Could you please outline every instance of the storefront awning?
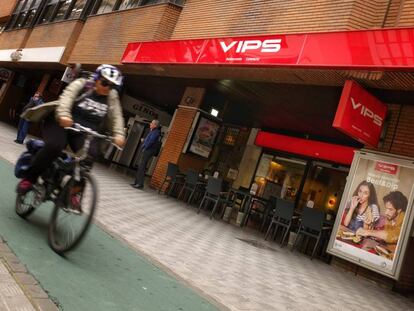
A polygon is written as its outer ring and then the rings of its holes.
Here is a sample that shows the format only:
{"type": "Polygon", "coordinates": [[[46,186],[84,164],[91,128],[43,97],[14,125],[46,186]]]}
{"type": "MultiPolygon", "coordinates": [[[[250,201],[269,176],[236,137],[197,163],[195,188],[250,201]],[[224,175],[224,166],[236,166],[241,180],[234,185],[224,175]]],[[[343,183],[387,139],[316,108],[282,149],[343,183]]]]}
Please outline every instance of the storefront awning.
{"type": "Polygon", "coordinates": [[[243,66],[285,66],[303,68],[329,68],[381,70],[414,69],[414,28],[367,30],[322,33],[250,36],[166,41],[129,43],[122,58],[122,64],[185,64],[243,66]]]}
{"type": "Polygon", "coordinates": [[[341,164],[351,165],[354,154],[355,148],[346,146],[299,138],[283,135],[262,131],[260,131],[256,137],[255,144],[262,147],[281,151],[304,156],[328,161],[341,164]]]}

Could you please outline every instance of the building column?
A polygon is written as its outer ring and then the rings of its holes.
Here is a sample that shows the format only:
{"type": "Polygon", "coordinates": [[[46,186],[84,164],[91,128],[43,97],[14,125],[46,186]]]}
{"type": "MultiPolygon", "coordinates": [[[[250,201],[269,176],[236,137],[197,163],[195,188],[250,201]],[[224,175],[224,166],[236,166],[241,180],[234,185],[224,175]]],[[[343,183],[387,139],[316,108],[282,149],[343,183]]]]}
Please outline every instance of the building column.
{"type": "Polygon", "coordinates": [[[259,160],[262,152],[262,148],[255,145],[255,141],[258,131],[256,128],[252,128],[250,132],[249,138],[241,161],[239,167],[239,172],[236,179],[233,184],[233,188],[237,189],[240,187],[250,188],[250,185],[255,173],[256,167],[259,160]]]}
{"type": "Polygon", "coordinates": [[[205,92],[204,88],[187,87],[181,100],[180,104],[176,110],[172,121],[170,125],[168,133],[152,176],[150,184],[152,188],[159,188],[164,180],[167,170],[168,162],[178,164],[185,144],[198,109],[202,102],[205,92]]]}
{"type": "Polygon", "coordinates": [[[45,89],[51,77],[51,75],[49,74],[44,74],[42,78],[42,81],[41,81],[39,86],[37,90],[37,92],[41,92],[39,93],[44,94],[45,89]]]}

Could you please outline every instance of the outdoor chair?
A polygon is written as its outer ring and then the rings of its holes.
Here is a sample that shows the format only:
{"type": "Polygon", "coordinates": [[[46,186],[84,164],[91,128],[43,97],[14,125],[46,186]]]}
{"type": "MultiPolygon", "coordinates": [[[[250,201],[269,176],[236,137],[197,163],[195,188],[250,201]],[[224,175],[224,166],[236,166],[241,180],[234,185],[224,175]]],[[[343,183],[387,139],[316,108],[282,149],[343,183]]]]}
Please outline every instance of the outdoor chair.
{"type": "Polygon", "coordinates": [[[261,223],[260,230],[261,231],[264,225],[265,220],[266,220],[265,216],[267,213],[268,204],[268,200],[260,198],[252,198],[249,203],[251,206],[251,208],[247,208],[248,211],[245,219],[244,224],[245,225],[247,224],[248,220],[252,214],[255,215],[259,215],[261,219],[261,223]]]}
{"type": "Polygon", "coordinates": [[[279,226],[283,228],[282,234],[281,245],[279,246],[283,247],[285,241],[289,234],[292,224],[294,212],[295,207],[294,202],[288,201],[281,199],[277,199],[276,203],[276,207],[273,213],[273,216],[270,224],[268,228],[265,236],[265,240],[266,240],[274,226],[274,231],[272,237],[273,240],[277,233],[279,226]]]}
{"type": "Polygon", "coordinates": [[[300,223],[295,242],[292,248],[292,251],[297,247],[300,237],[304,238],[304,236],[312,238],[316,240],[311,256],[312,260],[321,240],[323,232],[323,224],[325,216],[323,212],[315,209],[308,208],[304,208],[303,211],[302,218],[300,223]]]}
{"type": "Polygon", "coordinates": [[[185,177],[185,181],[181,190],[178,196],[178,200],[179,199],[187,193],[189,193],[187,201],[188,204],[191,204],[193,198],[195,193],[200,190],[200,187],[204,185],[203,183],[199,183],[198,181],[199,173],[190,169],[191,170],[188,170],[185,177]]]}
{"type": "Polygon", "coordinates": [[[217,207],[224,203],[228,203],[227,193],[225,197],[221,191],[222,189],[222,184],[223,182],[221,178],[219,178],[209,177],[207,184],[206,191],[201,202],[200,202],[197,213],[199,213],[204,204],[209,201],[214,203],[214,205],[210,215],[210,220],[213,217],[217,209],[217,207]]]}
{"type": "Polygon", "coordinates": [[[268,220],[270,220],[269,224],[270,223],[273,217],[273,216],[276,206],[278,198],[279,197],[274,196],[270,196],[267,201],[264,212],[263,219],[260,230],[262,232],[265,227],[268,220]]]}
{"type": "Polygon", "coordinates": [[[167,171],[166,175],[158,191],[158,193],[160,193],[164,187],[165,183],[168,183],[167,188],[166,187],[164,194],[165,192],[168,196],[170,195],[177,184],[178,180],[183,176],[179,174],[179,170],[178,165],[170,162],[168,162],[167,171]]]}

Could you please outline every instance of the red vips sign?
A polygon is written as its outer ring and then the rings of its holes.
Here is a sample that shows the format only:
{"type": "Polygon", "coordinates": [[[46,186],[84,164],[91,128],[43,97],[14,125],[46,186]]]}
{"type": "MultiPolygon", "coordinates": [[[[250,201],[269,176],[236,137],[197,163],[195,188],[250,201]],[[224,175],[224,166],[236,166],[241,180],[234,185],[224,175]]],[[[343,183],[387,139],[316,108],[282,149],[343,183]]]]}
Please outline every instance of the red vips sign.
{"type": "Polygon", "coordinates": [[[345,83],[335,117],[333,124],[334,127],[364,144],[374,147],[378,145],[379,140],[387,111],[387,106],[380,101],[357,84],[355,81],[347,80],[345,83]]]}

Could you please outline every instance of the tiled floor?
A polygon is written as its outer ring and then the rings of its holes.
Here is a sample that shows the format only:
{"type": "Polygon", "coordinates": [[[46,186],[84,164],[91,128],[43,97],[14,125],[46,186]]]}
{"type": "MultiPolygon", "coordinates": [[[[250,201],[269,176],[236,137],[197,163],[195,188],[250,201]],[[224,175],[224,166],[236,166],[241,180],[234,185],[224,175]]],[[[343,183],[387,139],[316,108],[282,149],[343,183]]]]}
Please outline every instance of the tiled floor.
{"type": "MultiPolygon", "coordinates": [[[[312,261],[301,253],[291,252],[285,248],[281,249],[273,243],[263,241],[262,236],[219,221],[211,220],[203,213],[197,214],[195,209],[149,190],[142,191],[131,188],[128,184],[133,180],[97,164],[93,170],[98,181],[100,192],[100,200],[96,219],[105,230],[126,241],[129,245],[161,265],[211,299],[232,310],[361,310],[414,310],[414,301],[382,288],[366,280],[340,270],[317,260],[312,261]],[[263,247],[256,247],[254,243],[247,243],[242,240],[253,240],[263,247]]],[[[13,143],[15,132],[13,128],[0,123],[0,155],[13,163],[23,147],[13,143]]]]}

